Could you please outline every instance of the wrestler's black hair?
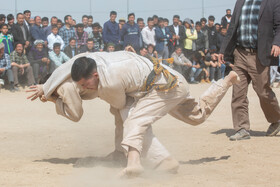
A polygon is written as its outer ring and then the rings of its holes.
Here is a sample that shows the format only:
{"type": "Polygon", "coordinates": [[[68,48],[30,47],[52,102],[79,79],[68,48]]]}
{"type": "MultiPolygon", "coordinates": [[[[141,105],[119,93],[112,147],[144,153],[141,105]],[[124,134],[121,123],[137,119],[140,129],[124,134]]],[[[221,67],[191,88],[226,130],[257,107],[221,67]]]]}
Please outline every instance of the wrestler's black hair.
{"type": "Polygon", "coordinates": [[[82,78],[87,79],[91,76],[94,70],[96,71],[96,67],[97,68],[95,60],[91,58],[84,57],[80,57],[75,60],[72,66],[71,72],[71,76],[73,80],[73,81],[77,82],[81,80],[82,78]]]}

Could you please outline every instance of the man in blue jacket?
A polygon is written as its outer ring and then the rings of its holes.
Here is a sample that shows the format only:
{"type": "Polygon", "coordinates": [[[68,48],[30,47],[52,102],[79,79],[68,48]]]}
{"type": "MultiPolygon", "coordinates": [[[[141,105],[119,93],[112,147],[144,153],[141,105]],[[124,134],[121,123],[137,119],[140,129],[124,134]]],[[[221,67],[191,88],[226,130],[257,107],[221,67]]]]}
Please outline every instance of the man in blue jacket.
{"type": "Polygon", "coordinates": [[[139,26],[135,23],[135,15],[134,13],[130,13],[129,15],[128,13],[128,22],[124,24],[124,25],[121,31],[121,41],[123,41],[123,46],[125,47],[129,45],[131,45],[136,51],[137,53],[140,49],[140,36],[141,34],[139,26]]]}
{"type": "Polygon", "coordinates": [[[155,28],[155,34],[156,44],[155,49],[158,53],[158,57],[162,59],[167,59],[169,57],[169,53],[168,44],[169,40],[172,39],[172,35],[169,29],[167,29],[169,28],[164,26],[164,23],[162,18],[159,18],[158,21],[158,27],[155,28]]]}
{"type": "Polygon", "coordinates": [[[116,47],[117,50],[121,49],[120,48],[120,33],[119,24],[115,21],[117,16],[117,12],[113,11],[111,11],[110,14],[110,20],[104,23],[103,30],[103,40],[107,47],[108,42],[109,43],[114,43],[116,47]]]}
{"type": "Polygon", "coordinates": [[[35,19],[35,24],[33,27],[32,26],[30,30],[31,34],[33,43],[36,40],[43,40],[45,42],[45,46],[47,46],[47,39],[44,32],[43,28],[41,26],[41,18],[40,16],[36,16],[35,19]]]}

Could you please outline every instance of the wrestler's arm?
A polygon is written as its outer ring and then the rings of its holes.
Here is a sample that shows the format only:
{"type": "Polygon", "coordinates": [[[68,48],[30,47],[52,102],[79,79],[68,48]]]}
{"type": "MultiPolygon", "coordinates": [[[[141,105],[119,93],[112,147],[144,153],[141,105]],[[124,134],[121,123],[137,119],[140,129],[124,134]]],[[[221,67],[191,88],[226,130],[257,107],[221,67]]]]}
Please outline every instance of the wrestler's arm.
{"type": "Polygon", "coordinates": [[[82,101],[79,91],[72,82],[65,82],[59,86],[57,90],[57,94],[59,95],[55,101],[56,110],[57,114],[61,115],[75,122],[78,122],[81,118],[83,114],[82,101]]]}

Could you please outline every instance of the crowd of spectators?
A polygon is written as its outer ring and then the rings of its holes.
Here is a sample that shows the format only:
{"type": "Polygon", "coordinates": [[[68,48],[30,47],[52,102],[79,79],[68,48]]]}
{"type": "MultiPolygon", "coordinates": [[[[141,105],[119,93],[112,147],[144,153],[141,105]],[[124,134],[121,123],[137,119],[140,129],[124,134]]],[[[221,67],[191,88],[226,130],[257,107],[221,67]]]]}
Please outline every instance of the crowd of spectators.
{"type": "Polygon", "coordinates": [[[109,20],[101,26],[98,22],[93,22],[93,16],[82,15],[82,23],[77,23],[73,19],[71,15],[66,15],[63,21],[54,16],[50,20],[46,17],[35,16],[31,17],[31,11],[27,10],[14,16],[13,14],[6,15],[0,14],[0,85],[10,89],[11,92],[18,91],[21,84],[28,86],[38,84],[43,77],[51,73],[58,67],[77,54],[87,52],[100,52],[104,51],[111,52],[120,50],[124,50],[128,46],[140,55],[162,59],[162,62],[180,72],[186,79],[189,83],[194,84],[201,82],[210,82],[224,77],[225,75],[233,66],[228,58],[226,65],[218,62],[217,58],[222,41],[226,34],[231,17],[231,10],[227,9],[225,15],[219,23],[215,22],[215,17],[211,15],[207,18],[202,18],[196,22],[189,18],[180,19],[180,16],[174,15],[171,25],[168,19],[154,15],[148,18],[146,24],[143,18],[138,18],[135,21],[135,13],[128,14],[127,19],[121,18],[117,21],[117,11],[111,11],[109,20]]]}

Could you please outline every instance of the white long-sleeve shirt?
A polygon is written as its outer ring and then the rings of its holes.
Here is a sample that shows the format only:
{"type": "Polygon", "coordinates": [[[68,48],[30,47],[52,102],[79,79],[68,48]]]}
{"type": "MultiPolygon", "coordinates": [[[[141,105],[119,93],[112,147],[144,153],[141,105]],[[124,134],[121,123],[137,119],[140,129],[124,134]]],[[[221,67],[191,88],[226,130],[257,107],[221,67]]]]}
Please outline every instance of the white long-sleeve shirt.
{"type": "Polygon", "coordinates": [[[48,43],[48,46],[49,50],[53,50],[53,44],[56,43],[60,43],[61,45],[61,50],[63,49],[65,44],[64,43],[64,42],[61,37],[62,36],[57,35],[59,34],[55,35],[52,33],[49,35],[48,35],[47,39],[48,43]]]}
{"type": "Polygon", "coordinates": [[[155,46],[156,45],[155,36],[155,28],[150,29],[148,26],[147,26],[143,28],[141,32],[144,44],[145,44],[145,47],[147,47],[147,45],[151,44],[155,46]]]}

